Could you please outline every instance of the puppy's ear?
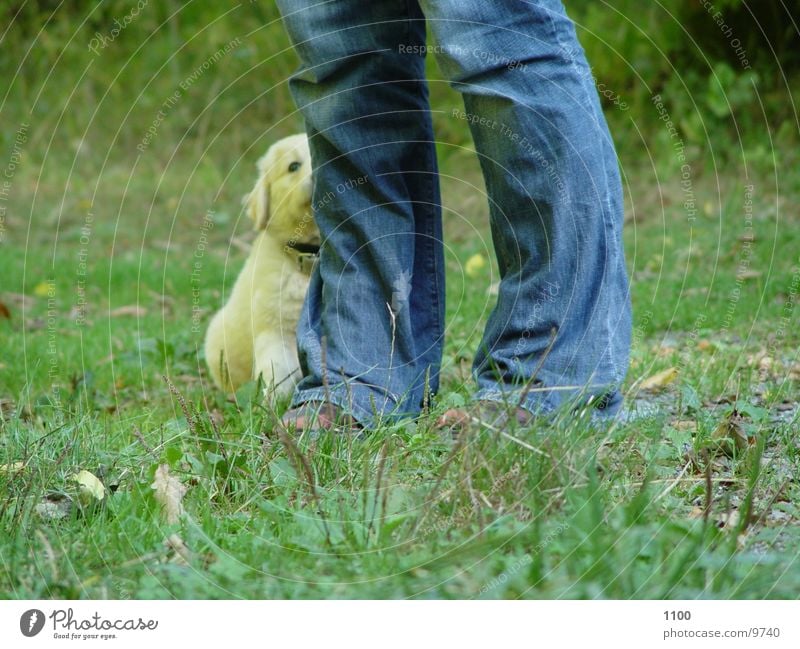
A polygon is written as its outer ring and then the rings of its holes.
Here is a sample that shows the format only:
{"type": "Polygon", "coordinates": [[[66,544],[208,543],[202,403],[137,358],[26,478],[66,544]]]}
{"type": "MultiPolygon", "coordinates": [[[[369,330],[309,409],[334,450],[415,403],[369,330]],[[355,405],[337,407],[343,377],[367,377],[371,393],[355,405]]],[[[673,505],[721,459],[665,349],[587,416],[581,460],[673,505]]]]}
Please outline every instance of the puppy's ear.
{"type": "Polygon", "coordinates": [[[245,206],[247,214],[253,223],[254,230],[265,230],[270,215],[269,198],[269,186],[266,175],[262,175],[258,180],[250,193],[243,198],[243,205],[245,206]]]}

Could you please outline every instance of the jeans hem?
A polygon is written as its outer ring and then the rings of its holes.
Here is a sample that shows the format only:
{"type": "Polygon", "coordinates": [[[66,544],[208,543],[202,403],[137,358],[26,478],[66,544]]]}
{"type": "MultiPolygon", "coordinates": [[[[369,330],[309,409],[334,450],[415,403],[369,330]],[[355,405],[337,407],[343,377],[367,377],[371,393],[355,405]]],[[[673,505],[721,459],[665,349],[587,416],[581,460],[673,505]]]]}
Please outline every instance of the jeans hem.
{"type": "Polygon", "coordinates": [[[321,387],[305,389],[295,392],[290,403],[290,408],[295,408],[310,402],[326,402],[343,409],[345,413],[353,417],[362,426],[367,429],[376,427],[380,422],[401,417],[406,413],[397,413],[398,405],[397,400],[372,387],[362,384],[355,384],[351,385],[337,384],[327,388],[321,387]]]}
{"type": "Polygon", "coordinates": [[[587,403],[587,397],[581,395],[580,391],[570,392],[565,396],[556,395],[559,390],[549,390],[545,387],[537,386],[534,390],[530,391],[519,404],[522,388],[511,388],[505,391],[500,389],[482,388],[474,394],[473,399],[489,401],[503,404],[518,403],[520,407],[534,415],[548,416],[570,407],[574,410],[578,410],[591,407],[593,419],[610,420],[615,419],[622,409],[623,400],[621,392],[611,386],[601,399],[609,405],[600,408],[587,403]]]}

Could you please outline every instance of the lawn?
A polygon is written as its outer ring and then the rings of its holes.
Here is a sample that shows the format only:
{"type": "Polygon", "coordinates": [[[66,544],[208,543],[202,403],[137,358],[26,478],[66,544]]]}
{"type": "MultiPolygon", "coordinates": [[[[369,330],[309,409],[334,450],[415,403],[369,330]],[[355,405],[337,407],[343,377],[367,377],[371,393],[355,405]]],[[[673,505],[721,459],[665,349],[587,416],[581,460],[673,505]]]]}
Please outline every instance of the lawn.
{"type": "Polygon", "coordinates": [[[244,261],[251,236],[239,200],[251,184],[255,159],[277,138],[300,128],[283,81],[294,65],[278,26],[270,23],[275,62],[266,70],[246,39],[198,80],[203,61],[236,36],[213,20],[199,43],[168,33],[175,60],[153,47],[111,60],[128,35],[94,55],[85,49],[92,32],[83,30],[72,49],[64,26],[66,73],[53,62],[61,51],[45,30],[41,47],[53,49],[15,82],[16,103],[4,104],[4,168],[13,172],[0,206],[0,598],[795,598],[800,588],[800,503],[798,427],[800,248],[800,180],[795,143],[764,128],[764,138],[691,140],[678,149],[655,105],[638,106],[649,118],[607,107],[620,150],[627,202],[626,246],[634,311],[633,359],[625,388],[629,407],[639,417],[607,427],[564,416],[500,434],[476,430],[454,443],[433,429],[442,410],[463,403],[472,388],[469,369],[497,282],[479,170],[463,126],[451,116],[458,97],[433,75],[432,92],[442,172],[448,269],[448,326],[441,394],[421,418],[378,429],[362,439],[334,435],[298,445],[275,427],[277,412],[265,404],[253,383],[228,400],[209,383],[202,354],[203,331],[244,261]],[[236,65],[267,81],[250,102],[236,65]],[[173,491],[167,507],[160,498],[165,480],[173,491]]]}

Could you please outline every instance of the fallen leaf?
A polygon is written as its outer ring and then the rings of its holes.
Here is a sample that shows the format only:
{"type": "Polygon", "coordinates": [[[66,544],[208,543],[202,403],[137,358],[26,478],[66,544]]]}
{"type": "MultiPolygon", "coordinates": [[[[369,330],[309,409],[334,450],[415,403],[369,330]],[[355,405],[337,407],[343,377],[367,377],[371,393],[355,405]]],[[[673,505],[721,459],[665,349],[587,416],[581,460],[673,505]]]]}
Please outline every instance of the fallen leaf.
{"type": "Polygon", "coordinates": [[[35,286],[33,290],[34,294],[40,297],[46,297],[54,295],[55,291],[55,287],[54,283],[50,282],[41,282],[35,286]]]}
{"type": "Polygon", "coordinates": [[[156,470],[153,483],[151,487],[155,492],[154,496],[159,503],[164,507],[166,516],[167,524],[173,524],[177,523],[184,510],[183,509],[182,501],[187,489],[178,479],[170,475],[169,464],[160,464],[156,470]]]}
{"type": "Polygon", "coordinates": [[[697,422],[692,420],[677,420],[672,425],[676,430],[687,431],[697,431],[697,422]]]}
{"type": "Polygon", "coordinates": [[[25,462],[19,461],[0,465],[0,474],[6,473],[7,474],[20,472],[25,466],[25,462]]]}
{"type": "Polygon", "coordinates": [[[147,309],[139,305],[125,305],[109,311],[109,316],[112,317],[129,316],[142,317],[147,314],[147,309]]]}
{"type": "Polygon", "coordinates": [[[36,505],[35,510],[38,515],[45,519],[51,520],[56,520],[64,518],[69,515],[71,507],[71,503],[68,501],[57,502],[45,501],[36,505]]]}
{"type": "Polygon", "coordinates": [[[699,518],[703,518],[705,514],[705,509],[698,506],[694,506],[690,512],[688,517],[696,519],[699,518]]]}
{"type": "Polygon", "coordinates": [[[11,319],[11,314],[9,309],[4,302],[0,302],[0,318],[11,319]]]}
{"type": "Polygon", "coordinates": [[[744,270],[738,273],[737,273],[736,277],[737,281],[742,280],[754,279],[758,278],[762,276],[762,272],[757,270],[744,270]]]}
{"type": "Polygon", "coordinates": [[[3,301],[14,306],[19,307],[23,310],[30,309],[36,301],[34,298],[24,294],[11,292],[3,292],[2,297],[3,301]]]}
{"type": "Polygon", "coordinates": [[[36,505],[34,509],[38,515],[47,520],[58,520],[66,517],[70,514],[72,507],[72,503],[70,499],[62,494],[55,493],[47,495],[44,500],[36,505]]]}
{"type": "Polygon", "coordinates": [[[759,370],[764,371],[762,372],[767,372],[773,368],[774,364],[774,359],[769,356],[764,356],[759,360],[758,365],[759,370]]]}
{"type": "Polygon", "coordinates": [[[476,253],[469,258],[465,264],[465,272],[467,276],[472,278],[477,277],[486,265],[486,259],[482,254],[476,253]]]}
{"type": "Polygon", "coordinates": [[[217,409],[215,408],[209,413],[209,417],[213,424],[217,429],[222,428],[225,422],[223,414],[217,409]]]}
{"type": "Polygon", "coordinates": [[[711,435],[711,438],[720,450],[727,455],[732,455],[734,448],[740,452],[746,450],[750,445],[750,441],[744,429],[741,416],[734,410],[731,414],[723,419],[711,435]]]}
{"type": "Polygon", "coordinates": [[[738,510],[732,510],[729,512],[722,512],[717,518],[717,527],[724,529],[732,528],[737,526],[740,520],[740,516],[738,510]]]}
{"type": "Polygon", "coordinates": [[[43,329],[45,325],[45,320],[42,318],[33,318],[25,320],[25,329],[28,331],[37,331],[43,329]]]}
{"type": "Polygon", "coordinates": [[[171,534],[164,542],[165,547],[175,553],[174,557],[169,561],[181,565],[188,565],[191,558],[191,552],[178,534],[171,534]]]}
{"type": "Polygon", "coordinates": [[[82,470],[72,478],[78,483],[81,499],[85,502],[92,502],[92,500],[103,501],[105,494],[105,488],[101,481],[96,476],[87,470],[82,470]]]}
{"type": "Polygon", "coordinates": [[[0,398],[0,417],[6,418],[6,416],[10,417],[14,412],[16,408],[16,404],[13,400],[5,398],[0,398]]]}
{"type": "Polygon", "coordinates": [[[646,379],[640,384],[640,389],[644,391],[656,391],[662,389],[676,379],[678,375],[678,368],[672,367],[657,373],[646,379]]]}

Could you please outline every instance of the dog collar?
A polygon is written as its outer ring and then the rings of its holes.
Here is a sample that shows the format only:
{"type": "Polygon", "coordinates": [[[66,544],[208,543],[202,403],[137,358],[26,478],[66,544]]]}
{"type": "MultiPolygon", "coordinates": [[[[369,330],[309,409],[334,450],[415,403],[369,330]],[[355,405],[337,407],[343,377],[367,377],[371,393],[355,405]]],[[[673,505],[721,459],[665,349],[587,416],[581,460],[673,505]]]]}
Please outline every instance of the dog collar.
{"type": "Polygon", "coordinates": [[[293,250],[300,254],[319,255],[320,245],[302,242],[290,241],[285,244],[286,248],[293,250]]]}
{"type": "Polygon", "coordinates": [[[314,265],[319,257],[320,245],[301,242],[290,241],[285,244],[284,251],[295,259],[299,272],[310,275],[314,265]]]}

